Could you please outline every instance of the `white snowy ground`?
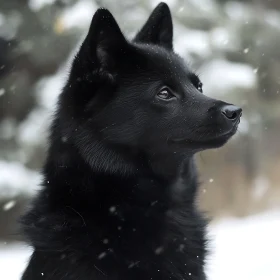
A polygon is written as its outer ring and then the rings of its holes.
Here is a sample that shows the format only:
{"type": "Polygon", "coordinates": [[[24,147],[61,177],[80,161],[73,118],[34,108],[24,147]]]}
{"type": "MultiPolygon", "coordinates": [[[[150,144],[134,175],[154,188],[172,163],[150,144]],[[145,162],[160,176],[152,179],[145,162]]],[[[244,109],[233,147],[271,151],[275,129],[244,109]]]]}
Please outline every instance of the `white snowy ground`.
{"type": "MultiPolygon", "coordinates": [[[[280,268],[279,264],[280,258],[280,211],[275,211],[262,214],[257,216],[253,216],[243,219],[226,219],[211,225],[209,231],[212,240],[211,245],[213,252],[209,258],[207,269],[207,273],[210,280],[280,280],[280,268]]],[[[21,274],[24,269],[31,251],[22,243],[11,245],[2,243],[0,246],[0,280],[19,280],[21,274]]]]}
{"type": "Polygon", "coordinates": [[[212,240],[211,246],[213,253],[209,258],[207,273],[210,280],[280,280],[280,210],[269,212],[254,216],[249,217],[242,219],[226,219],[210,226],[209,230],[209,234],[212,240]]]}

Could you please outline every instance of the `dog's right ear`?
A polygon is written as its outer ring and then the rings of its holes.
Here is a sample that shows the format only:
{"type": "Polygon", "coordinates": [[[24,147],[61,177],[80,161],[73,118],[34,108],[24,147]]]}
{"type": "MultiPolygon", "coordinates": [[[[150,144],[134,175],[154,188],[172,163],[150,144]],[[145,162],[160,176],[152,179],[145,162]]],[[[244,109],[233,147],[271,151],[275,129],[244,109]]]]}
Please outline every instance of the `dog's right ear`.
{"type": "Polygon", "coordinates": [[[96,11],[93,17],[90,27],[89,31],[84,41],[78,54],[78,60],[86,60],[92,65],[94,69],[108,72],[109,73],[113,72],[116,66],[120,54],[124,52],[127,42],[118,25],[112,14],[106,9],[101,8],[96,11]]]}

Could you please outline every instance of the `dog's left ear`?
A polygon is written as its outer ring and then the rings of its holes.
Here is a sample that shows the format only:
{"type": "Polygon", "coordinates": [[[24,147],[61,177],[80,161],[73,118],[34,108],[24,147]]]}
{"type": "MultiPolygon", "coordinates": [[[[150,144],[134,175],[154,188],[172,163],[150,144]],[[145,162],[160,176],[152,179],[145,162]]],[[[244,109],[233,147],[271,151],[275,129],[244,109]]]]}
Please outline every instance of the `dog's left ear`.
{"type": "Polygon", "coordinates": [[[154,10],[142,28],[135,37],[134,41],[137,42],[160,45],[170,50],[174,49],[173,48],[173,27],[171,13],[168,5],[164,3],[160,3],[154,10]]]}

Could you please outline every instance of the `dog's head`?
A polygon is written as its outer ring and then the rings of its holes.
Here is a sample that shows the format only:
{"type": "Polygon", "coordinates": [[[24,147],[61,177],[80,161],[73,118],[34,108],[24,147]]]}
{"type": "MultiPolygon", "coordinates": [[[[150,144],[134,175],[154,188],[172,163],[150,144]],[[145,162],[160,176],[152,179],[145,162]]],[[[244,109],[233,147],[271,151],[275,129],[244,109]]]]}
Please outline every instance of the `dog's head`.
{"type": "Polygon", "coordinates": [[[76,128],[74,134],[82,130],[84,134],[77,137],[80,146],[87,147],[87,153],[90,154],[91,148],[87,146],[97,140],[110,147],[142,153],[147,156],[158,153],[163,155],[194,153],[201,150],[219,147],[226,143],[231,136],[235,134],[241,115],[241,109],[233,105],[207,97],[203,93],[202,83],[197,75],[186,65],[181,57],[173,51],[173,26],[170,11],[166,4],[161,3],[155,9],[143,27],[132,41],[128,41],[124,36],[115,20],[109,11],[105,9],[100,9],[95,13],[88,33],[73,63],[68,83],[61,98],[62,107],[81,129],[76,128]]]}

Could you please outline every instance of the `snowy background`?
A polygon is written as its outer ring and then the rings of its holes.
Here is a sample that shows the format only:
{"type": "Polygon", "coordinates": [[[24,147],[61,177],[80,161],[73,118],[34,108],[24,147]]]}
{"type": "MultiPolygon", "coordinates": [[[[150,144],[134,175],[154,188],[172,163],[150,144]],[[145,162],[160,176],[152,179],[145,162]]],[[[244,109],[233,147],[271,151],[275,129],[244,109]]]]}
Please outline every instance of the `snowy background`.
{"type": "MultiPolygon", "coordinates": [[[[210,249],[207,271],[210,280],[254,280],[280,280],[280,269],[277,265],[280,259],[280,90],[280,0],[250,0],[238,1],[216,0],[168,0],[174,18],[175,36],[175,50],[184,57],[201,76],[206,94],[240,105],[244,112],[238,133],[228,145],[221,149],[200,154],[198,159],[202,183],[199,205],[214,220],[209,227],[210,249]]],[[[0,279],[18,280],[30,253],[30,249],[23,243],[18,233],[16,219],[23,212],[41,180],[39,172],[45,157],[47,144],[46,139],[49,124],[56,100],[67,74],[69,63],[85,34],[94,11],[101,6],[109,8],[129,38],[133,36],[159,1],[147,0],[10,0],[0,2],[0,279]]]]}

